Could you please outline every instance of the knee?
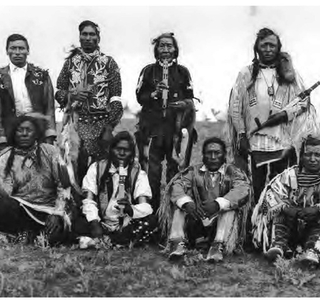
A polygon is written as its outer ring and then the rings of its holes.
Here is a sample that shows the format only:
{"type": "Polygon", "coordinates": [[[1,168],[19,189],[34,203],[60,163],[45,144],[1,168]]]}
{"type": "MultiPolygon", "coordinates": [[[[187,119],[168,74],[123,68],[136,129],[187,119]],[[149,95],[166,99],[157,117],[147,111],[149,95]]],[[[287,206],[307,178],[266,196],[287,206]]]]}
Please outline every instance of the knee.
{"type": "Polygon", "coordinates": [[[150,229],[155,229],[158,225],[158,220],[156,215],[150,215],[145,218],[145,222],[149,224],[145,224],[148,226],[149,226],[150,229]]]}

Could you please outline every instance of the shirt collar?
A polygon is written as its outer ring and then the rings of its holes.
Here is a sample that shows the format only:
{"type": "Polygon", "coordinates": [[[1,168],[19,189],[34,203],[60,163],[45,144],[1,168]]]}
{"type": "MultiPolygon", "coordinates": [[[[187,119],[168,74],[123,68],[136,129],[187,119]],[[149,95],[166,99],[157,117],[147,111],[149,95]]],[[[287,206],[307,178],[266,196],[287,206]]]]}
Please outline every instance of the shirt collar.
{"type": "MultiPolygon", "coordinates": [[[[113,174],[118,173],[119,173],[118,167],[117,169],[111,162],[111,164],[109,169],[109,173],[113,174]]],[[[126,172],[128,170],[128,166],[127,165],[124,169],[126,172]]]]}
{"type": "Polygon", "coordinates": [[[25,72],[27,71],[27,67],[28,63],[26,63],[24,67],[20,68],[21,67],[18,67],[11,62],[10,61],[9,66],[11,72],[18,70],[24,70],[25,72]]]}
{"type": "MultiPolygon", "coordinates": [[[[214,172],[210,172],[210,174],[215,174],[220,173],[221,175],[225,175],[225,170],[226,164],[224,163],[219,169],[218,171],[214,172]]],[[[203,164],[200,169],[200,171],[206,172],[207,170],[208,172],[207,166],[206,168],[205,164],[203,164]]]]}
{"type": "MultiPolygon", "coordinates": [[[[168,67],[171,67],[175,62],[174,58],[169,64],[168,62],[168,67]]],[[[162,63],[159,59],[158,62],[161,67],[163,67],[164,66],[163,61],[162,63]]]]}

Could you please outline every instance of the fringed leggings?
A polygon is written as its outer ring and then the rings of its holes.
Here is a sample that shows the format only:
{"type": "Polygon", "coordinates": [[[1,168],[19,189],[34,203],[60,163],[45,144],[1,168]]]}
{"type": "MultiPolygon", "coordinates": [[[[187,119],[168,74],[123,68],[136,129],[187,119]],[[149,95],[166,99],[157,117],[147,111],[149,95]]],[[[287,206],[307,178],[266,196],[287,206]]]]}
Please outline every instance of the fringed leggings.
{"type": "Polygon", "coordinates": [[[320,224],[317,222],[307,224],[300,222],[302,221],[290,222],[283,217],[275,219],[273,226],[273,238],[272,247],[278,246],[285,250],[296,246],[299,244],[303,245],[305,250],[310,249],[316,250],[320,255],[320,224]]]}

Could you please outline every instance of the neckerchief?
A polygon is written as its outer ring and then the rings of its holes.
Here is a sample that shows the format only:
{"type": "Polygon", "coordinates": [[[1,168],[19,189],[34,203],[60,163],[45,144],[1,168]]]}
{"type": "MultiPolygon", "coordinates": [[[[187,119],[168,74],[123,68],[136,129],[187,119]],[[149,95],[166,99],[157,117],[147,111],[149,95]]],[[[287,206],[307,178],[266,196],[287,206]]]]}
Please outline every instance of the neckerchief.
{"type": "Polygon", "coordinates": [[[84,52],[82,48],[80,47],[78,48],[77,49],[78,53],[80,54],[83,60],[87,63],[89,63],[94,59],[99,56],[100,56],[100,49],[98,48],[93,52],[92,53],[88,53],[84,52]]]}
{"type": "Polygon", "coordinates": [[[22,163],[21,168],[22,170],[28,159],[32,160],[31,161],[31,164],[28,165],[29,168],[33,163],[37,163],[37,155],[38,143],[36,142],[34,146],[26,150],[18,148],[14,148],[14,151],[15,155],[19,155],[24,157],[22,163]]]}
{"type": "Polygon", "coordinates": [[[263,62],[259,62],[259,66],[261,69],[272,68],[270,69],[276,68],[276,64],[267,65],[262,63],[263,62]]]}

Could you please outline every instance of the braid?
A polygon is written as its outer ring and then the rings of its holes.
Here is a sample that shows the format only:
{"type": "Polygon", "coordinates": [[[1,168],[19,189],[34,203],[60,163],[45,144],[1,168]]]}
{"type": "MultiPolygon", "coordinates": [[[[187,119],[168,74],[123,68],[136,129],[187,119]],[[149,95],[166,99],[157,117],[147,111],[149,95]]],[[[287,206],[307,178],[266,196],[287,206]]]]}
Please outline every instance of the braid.
{"type": "MultiPolygon", "coordinates": [[[[104,172],[101,177],[99,182],[98,183],[98,197],[100,193],[103,192],[103,191],[105,187],[105,182],[106,182],[109,175],[109,171],[111,164],[111,160],[108,160],[107,163],[107,165],[104,171],[104,172]]],[[[97,161],[97,168],[99,168],[99,164],[97,161]]]]}
{"type": "Polygon", "coordinates": [[[257,57],[257,53],[255,50],[255,56],[253,60],[251,61],[253,62],[252,67],[252,71],[251,80],[247,88],[248,91],[254,84],[255,84],[257,76],[258,76],[260,68],[259,65],[259,61],[257,57]]]}
{"type": "Polygon", "coordinates": [[[15,148],[12,148],[11,152],[6,165],[4,172],[5,177],[7,177],[9,175],[13,165],[13,163],[15,156],[15,148]]]}
{"type": "Polygon", "coordinates": [[[41,155],[41,148],[39,143],[36,147],[37,147],[36,150],[36,166],[38,169],[39,170],[40,170],[42,166],[41,155]]]}

